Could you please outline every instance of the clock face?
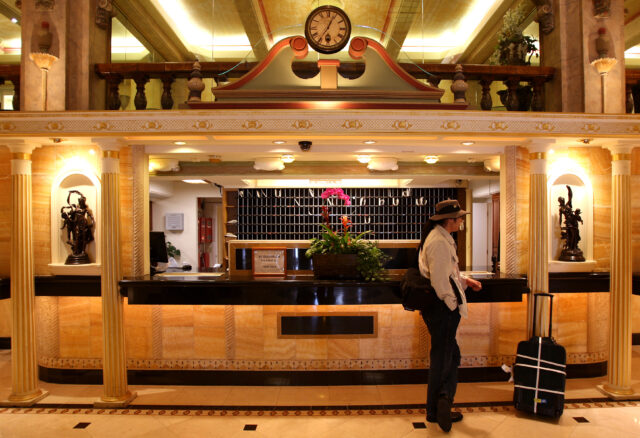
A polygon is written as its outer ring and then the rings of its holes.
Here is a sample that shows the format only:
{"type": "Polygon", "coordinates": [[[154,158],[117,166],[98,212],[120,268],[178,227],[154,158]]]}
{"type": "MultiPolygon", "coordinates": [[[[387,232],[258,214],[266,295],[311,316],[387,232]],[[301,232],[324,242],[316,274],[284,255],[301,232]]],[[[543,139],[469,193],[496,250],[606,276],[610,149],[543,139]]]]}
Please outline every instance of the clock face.
{"type": "Polygon", "coordinates": [[[307,18],[305,25],[305,36],[310,46],[319,52],[328,54],[338,52],[346,45],[350,38],[351,28],[350,20],[344,11],[339,8],[332,6],[321,6],[312,11],[307,18]]]}

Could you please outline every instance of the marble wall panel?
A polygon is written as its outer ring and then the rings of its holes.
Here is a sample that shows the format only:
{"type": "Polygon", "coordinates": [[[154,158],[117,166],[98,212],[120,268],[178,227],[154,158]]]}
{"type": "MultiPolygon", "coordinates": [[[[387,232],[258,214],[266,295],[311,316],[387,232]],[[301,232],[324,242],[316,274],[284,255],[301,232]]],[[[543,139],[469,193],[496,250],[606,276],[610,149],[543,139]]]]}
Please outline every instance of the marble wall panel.
{"type": "Polygon", "coordinates": [[[56,174],[56,164],[57,154],[54,146],[46,146],[35,149],[32,154],[32,217],[38,219],[33,221],[33,235],[34,251],[34,267],[36,275],[46,275],[50,273],[48,265],[51,261],[51,189],[52,183],[56,174]]]}
{"type": "Polygon", "coordinates": [[[90,309],[90,301],[89,297],[58,297],[58,310],[59,314],[58,318],[60,327],[88,327],[90,323],[90,318],[91,314],[90,309]]]}
{"type": "Polygon", "coordinates": [[[236,306],[235,311],[235,359],[258,359],[263,357],[264,353],[264,325],[263,306],[236,306]]]}
{"type": "Polygon", "coordinates": [[[152,328],[149,326],[133,326],[129,325],[125,327],[125,345],[127,358],[136,359],[142,359],[152,357],[152,328]]]}
{"type": "Polygon", "coordinates": [[[80,358],[91,358],[91,347],[90,334],[86,326],[78,326],[68,325],[59,328],[60,338],[60,345],[59,349],[61,357],[80,358]]]}
{"type": "Polygon", "coordinates": [[[296,339],[295,344],[296,352],[295,359],[301,360],[316,359],[328,359],[328,338],[308,338],[306,339],[296,339]]]}
{"type": "Polygon", "coordinates": [[[588,339],[586,335],[588,328],[588,294],[572,293],[570,294],[556,294],[554,299],[553,322],[553,335],[560,344],[564,346],[568,353],[587,352],[588,339]]]}
{"type": "Polygon", "coordinates": [[[640,295],[632,295],[632,333],[640,333],[640,295]]]}
{"type": "Polygon", "coordinates": [[[194,306],[188,305],[167,305],[161,307],[162,313],[162,327],[194,327],[194,306]]]}
{"type": "Polygon", "coordinates": [[[0,337],[11,337],[11,299],[6,299],[4,300],[0,300],[0,337]]]}
{"type": "Polygon", "coordinates": [[[187,359],[194,358],[194,331],[193,327],[182,327],[170,326],[168,327],[163,327],[162,332],[163,359],[187,359]]]}
{"type": "Polygon", "coordinates": [[[588,317],[587,340],[587,351],[594,352],[608,352],[610,320],[610,297],[609,293],[590,293],[588,296],[588,317]]]}
{"type": "Polygon", "coordinates": [[[327,344],[327,359],[340,359],[361,358],[360,351],[360,343],[358,338],[346,339],[329,338],[327,344]]]}
{"type": "Polygon", "coordinates": [[[392,346],[395,341],[392,335],[392,329],[389,327],[378,327],[378,336],[374,338],[362,338],[358,340],[359,344],[359,357],[363,359],[383,359],[389,357],[389,352],[392,351],[392,346]]]}
{"type": "Polygon", "coordinates": [[[194,357],[200,359],[225,359],[225,347],[224,326],[205,326],[199,325],[194,327],[194,357]]]}
{"type": "MultiPolygon", "coordinates": [[[[103,341],[102,318],[102,301],[101,297],[91,297],[89,300],[90,326],[90,353],[91,357],[102,357],[103,351],[103,341]]],[[[126,306],[126,299],[125,304],[126,306]]]]}

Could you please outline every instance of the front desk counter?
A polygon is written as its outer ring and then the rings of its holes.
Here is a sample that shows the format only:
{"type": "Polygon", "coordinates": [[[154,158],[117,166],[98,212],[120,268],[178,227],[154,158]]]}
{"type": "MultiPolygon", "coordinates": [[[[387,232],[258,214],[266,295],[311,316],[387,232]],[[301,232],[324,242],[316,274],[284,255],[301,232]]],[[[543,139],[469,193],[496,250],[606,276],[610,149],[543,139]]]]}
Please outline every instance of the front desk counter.
{"type": "MultiPolygon", "coordinates": [[[[293,275],[284,277],[230,278],[225,273],[190,273],[186,276],[178,272],[167,274],[130,278],[126,278],[120,282],[121,294],[127,297],[129,305],[144,304],[241,305],[359,305],[400,304],[400,276],[391,276],[387,281],[375,282],[366,282],[351,280],[317,280],[311,275],[293,275]]],[[[522,302],[522,294],[527,292],[526,278],[515,275],[483,274],[470,275],[483,282],[483,289],[480,293],[467,289],[468,302],[522,302]]]]}
{"type": "MultiPolygon", "coordinates": [[[[122,279],[119,290],[124,298],[124,325],[129,384],[256,385],[399,384],[424,383],[428,366],[429,334],[418,312],[406,312],[400,304],[399,276],[380,282],[315,280],[312,275],[277,278],[229,278],[224,274],[177,272],[170,275],[122,279]]],[[[101,378],[102,336],[102,305],[100,295],[100,277],[41,276],[35,278],[37,325],[38,359],[41,380],[60,383],[99,383],[101,378]]],[[[509,377],[499,367],[514,362],[517,343],[526,338],[526,277],[475,273],[471,275],[483,282],[483,291],[468,291],[469,317],[461,321],[458,338],[462,354],[460,380],[505,380],[509,377]]],[[[608,348],[609,306],[609,273],[550,275],[550,290],[554,295],[554,338],[567,348],[568,377],[592,377],[605,375],[608,348]]],[[[634,291],[638,290],[638,276],[634,276],[634,291]]]]}

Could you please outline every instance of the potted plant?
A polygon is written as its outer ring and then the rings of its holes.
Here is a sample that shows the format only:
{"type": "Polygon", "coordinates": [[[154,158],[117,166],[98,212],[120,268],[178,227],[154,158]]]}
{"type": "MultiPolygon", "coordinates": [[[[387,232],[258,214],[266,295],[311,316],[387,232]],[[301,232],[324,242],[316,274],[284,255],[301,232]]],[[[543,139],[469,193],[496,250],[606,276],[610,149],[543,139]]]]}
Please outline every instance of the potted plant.
{"type": "Polygon", "coordinates": [[[175,259],[175,257],[179,257],[181,254],[180,250],[175,247],[170,241],[166,241],[167,252],[167,256],[175,259]]]}
{"type": "MultiPolygon", "coordinates": [[[[328,206],[322,206],[322,215],[323,219],[321,236],[311,240],[310,248],[306,252],[306,257],[312,258],[315,277],[320,278],[357,279],[362,278],[367,281],[372,281],[385,279],[383,266],[390,258],[377,247],[377,243],[363,238],[372,231],[366,231],[356,235],[352,234],[349,230],[352,223],[348,216],[341,216],[341,230],[334,230],[331,224],[328,206]]],[[[351,205],[350,198],[340,188],[331,188],[324,191],[321,196],[324,199],[335,196],[343,200],[345,205],[351,205]]]]}
{"type": "Polygon", "coordinates": [[[523,34],[519,26],[525,17],[526,13],[523,2],[518,7],[510,9],[505,14],[502,28],[497,32],[498,41],[493,54],[490,59],[491,64],[512,65],[530,65],[531,58],[534,54],[538,57],[538,49],[535,43],[537,40],[530,36],[523,34]]]}

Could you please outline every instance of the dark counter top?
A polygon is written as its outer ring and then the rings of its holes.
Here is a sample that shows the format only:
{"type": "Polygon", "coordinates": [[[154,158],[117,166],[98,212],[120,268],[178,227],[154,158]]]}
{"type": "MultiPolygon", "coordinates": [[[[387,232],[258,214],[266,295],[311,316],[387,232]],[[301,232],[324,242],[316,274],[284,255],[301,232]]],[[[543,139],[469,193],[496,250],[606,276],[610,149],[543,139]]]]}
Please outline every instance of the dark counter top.
{"type": "MultiPolygon", "coordinates": [[[[246,305],[336,305],[359,304],[400,304],[400,278],[379,282],[363,282],[351,280],[317,280],[310,276],[290,276],[283,278],[231,279],[224,277],[201,277],[191,276],[152,277],[148,276],[123,279],[120,283],[122,295],[128,297],[128,304],[181,304],[246,305]]],[[[478,277],[483,283],[483,290],[479,292],[467,291],[468,302],[505,302],[522,301],[522,294],[527,291],[526,280],[519,276],[491,276],[478,277]]]]}
{"type": "Polygon", "coordinates": [[[8,278],[0,278],[0,299],[6,299],[10,298],[10,279],[8,278]]]}

